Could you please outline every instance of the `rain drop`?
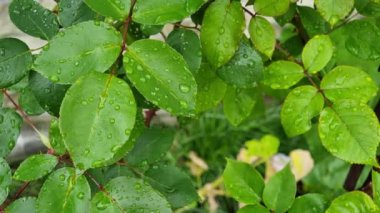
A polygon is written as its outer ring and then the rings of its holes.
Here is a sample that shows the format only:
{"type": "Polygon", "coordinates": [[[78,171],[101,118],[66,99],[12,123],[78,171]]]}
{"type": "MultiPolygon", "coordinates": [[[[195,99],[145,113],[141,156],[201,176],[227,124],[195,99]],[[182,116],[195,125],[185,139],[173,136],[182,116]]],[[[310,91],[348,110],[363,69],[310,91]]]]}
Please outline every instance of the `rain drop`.
{"type": "Polygon", "coordinates": [[[184,93],[188,93],[190,91],[190,87],[189,86],[184,84],[180,84],[179,87],[180,91],[184,93]]]}

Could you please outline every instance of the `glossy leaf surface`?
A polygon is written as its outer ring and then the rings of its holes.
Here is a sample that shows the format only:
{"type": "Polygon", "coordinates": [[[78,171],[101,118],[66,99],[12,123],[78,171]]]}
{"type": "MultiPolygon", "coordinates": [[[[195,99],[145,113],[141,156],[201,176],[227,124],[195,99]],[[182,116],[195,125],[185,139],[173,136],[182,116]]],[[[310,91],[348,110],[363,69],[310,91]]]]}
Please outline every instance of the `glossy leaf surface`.
{"type": "Polygon", "coordinates": [[[59,28],[56,17],[52,12],[45,8],[40,5],[37,1],[27,0],[13,0],[9,7],[9,15],[12,21],[19,29],[28,34],[32,36],[38,37],[47,40],[49,40],[58,32],[59,28]]]}
{"type": "Polygon", "coordinates": [[[17,39],[13,38],[5,38],[0,40],[0,76],[1,74],[0,83],[0,88],[4,88],[12,85],[18,82],[24,77],[31,67],[33,62],[31,53],[27,45],[23,42],[17,39]]]}
{"type": "Polygon", "coordinates": [[[20,181],[32,181],[41,178],[46,175],[53,170],[56,165],[57,165],[58,161],[57,157],[49,154],[40,154],[36,155],[33,155],[24,160],[17,169],[14,174],[13,178],[20,181]]]}
{"type": "Polygon", "coordinates": [[[216,0],[207,9],[203,20],[201,32],[201,41],[204,55],[209,63],[214,67],[217,68],[227,63],[233,56],[238,48],[240,40],[243,34],[244,27],[244,14],[240,2],[227,0],[216,0]]]}
{"type": "Polygon", "coordinates": [[[65,167],[57,170],[48,177],[44,183],[39,193],[38,198],[36,204],[36,212],[46,213],[57,212],[67,213],[72,212],[88,212],[90,201],[91,193],[89,184],[84,176],[77,176],[73,168],[65,167]]]}
{"type": "Polygon", "coordinates": [[[287,135],[292,137],[298,135],[302,134],[308,131],[312,126],[311,119],[317,115],[322,111],[324,104],[324,99],[321,93],[319,93],[317,89],[311,86],[300,86],[291,91],[286,98],[283,105],[281,112],[281,122],[287,135]]]}
{"type": "Polygon", "coordinates": [[[91,202],[91,212],[121,212],[136,212],[140,211],[153,212],[168,213],[172,212],[170,208],[170,205],[163,195],[154,190],[150,185],[146,183],[142,180],[130,177],[118,177],[111,180],[105,187],[106,191],[110,194],[107,195],[103,192],[98,192],[93,198],[91,202]]]}
{"type": "Polygon", "coordinates": [[[6,157],[14,147],[19,136],[21,130],[21,126],[23,122],[23,120],[19,114],[15,111],[12,109],[4,108],[0,108],[0,142],[1,140],[0,147],[0,157],[6,157]]]}
{"type": "Polygon", "coordinates": [[[261,200],[261,196],[263,192],[264,186],[264,181],[260,174],[252,167],[248,164],[240,162],[233,160],[228,160],[227,165],[224,171],[223,175],[223,179],[227,192],[238,201],[248,204],[258,204],[261,200]]]}
{"type": "Polygon", "coordinates": [[[193,114],[195,110],[195,103],[197,88],[196,82],[185,61],[182,56],[168,45],[160,41],[154,40],[147,40],[143,39],[135,42],[128,47],[128,51],[124,56],[124,65],[128,77],[142,95],[154,104],[166,110],[171,113],[178,115],[183,115],[188,116],[193,114]]]}
{"type": "Polygon", "coordinates": [[[273,27],[269,21],[263,17],[259,16],[256,16],[251,19],[249,26],[249,33],[251,37],[252,42],[256,48],[258,50],[268,57],[269,58],[271,58],[274,51],[276,42],[275,31],[273,27]]]}
{"type": "Polygon", "coordinates": [[[371,108],[364,104],[349,100],[345,100],[334,103],[331,107],[326,107],[321,113],[319,120],[319,133],[323,146],[335,156],[349,162],[354,163],[377,165],[376,156],[376,149],[380,142],[380,135],[378,134],[380,126],[375,114],[374,113],[371,108]]]}
{"type": "Polygon", "coordinates": [[[88,21],[70,27],[61,32],[49,42],[49,44],[37,58],[34,64],[34,69],[50,80],[55,83],[57,82],[66,84],[73,83],[81,76],[93,71],[100,72],[105,72],[114,62],[120,53],[121,45],[121,35],[111,26],[105,23],[101,22],[88,21]]]}
{"type": "Polygon", "coordinates": [[[89,168],[98,167],[113,157],[116,152],[126,143],[127,143],[135,123],[136,109],[136,104],[132,92],[127,84],[122,80],[110,75],[93,72],[79,79],[68,91],[63,101],[61,109],[60,126],[66,147],[72,158],[76,167],[82,170],[89,168]]]}

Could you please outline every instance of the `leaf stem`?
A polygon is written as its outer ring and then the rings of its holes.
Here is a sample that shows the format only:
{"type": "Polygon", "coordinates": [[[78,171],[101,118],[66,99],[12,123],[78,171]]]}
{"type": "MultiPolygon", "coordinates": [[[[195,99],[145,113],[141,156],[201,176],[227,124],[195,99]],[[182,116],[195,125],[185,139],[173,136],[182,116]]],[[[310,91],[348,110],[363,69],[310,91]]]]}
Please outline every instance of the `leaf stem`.
{"type": "Polygon", "coordinates": [[[167,40],[167,36],[165,35],[163,31],[160,32],[160,33],[164,40],[166,41],[167,40]]]}
{"type": "Polygon", "coordinates": [[[183,25],[179,23],[174,23],[174,25],[173,23],[174,27],[179,27],[183,28],[192,29],[196,30],[200,32],[201,30],[196,26],[189,26],[183,25]]]}
{"type": "Polygon", "coordinates": [[[85,172],[85,174],[88,178],[92,180],[98,189],[106,195],[113,203],[117,205],[117,206],[121,211],[122,212],[124,213],[125,212],[124,210],[118,203],[105,188],[105,187],[96,180],[89,172],[85,172]]]}
{"type": "Polygon", "coordinates": [[[244,11],[253,17],[255,17],[257,14],[256,13],[252,13],[251,11],[244,7],[242,7],[244,11]]]}

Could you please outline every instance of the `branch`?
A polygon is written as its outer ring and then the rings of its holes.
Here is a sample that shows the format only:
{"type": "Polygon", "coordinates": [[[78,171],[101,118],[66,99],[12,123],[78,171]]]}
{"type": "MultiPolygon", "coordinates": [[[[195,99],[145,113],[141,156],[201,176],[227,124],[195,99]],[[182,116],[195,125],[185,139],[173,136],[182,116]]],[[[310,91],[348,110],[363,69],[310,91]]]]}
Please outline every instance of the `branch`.
{"type": "Polygon", "coordinates": [[[20,196],[26,189],[30,184],[30,182],[25,182],[18,190],[12,198],[4,202],[5,203],[1,206],[0,211],[0,212],[4,212],[2,211],[10,204],[20,197],[20,196]]]}
{"type": "Polygon", "coordinates": [[[124,23],[124,30],[122,38],[123,38],[122,48],[121,53],[128,48],[127,47],[126,41],[129,27],[132,20],[133,10],[136,3],[136,0],[131,0],[131,5],[129,13],[127,18],[124,23]]]}
{"type": "Polygon", "coordinates": [[[7,92],[4,88],[2,91],[2,92],[11,102],[14,106],[17,111],[19,111],[19,112],[24,119],[27,124],[31,126],[30,127],[38,133],[39,133],[38,129],[35,126],[29,117],[23,110],[13,99],[7,92]]]}
{"type": "Polygon", "coordinates": [[[16,110],[20,113],[26,123],[37,133],[40,138],[42,143],[49,149],[51,149],[52,148],[50,144],[49,139],[37,129],[30,118],[24,111],[21,107],[21,106],[16,103],[11,96],[7,93],[6,89],[3,89],[2,92],[11,102],[14,106],[16,110]]]}
{"type": "Polygon", "coordinates": [[[292,22],[295,25],[298,32],[303,42],[303,44],[306,44],[308,41],[309,40],[309,36],[308,36],[306,31],[303,26],[302,22],[299,16],[296,14],[293,19],[292,22]]]}

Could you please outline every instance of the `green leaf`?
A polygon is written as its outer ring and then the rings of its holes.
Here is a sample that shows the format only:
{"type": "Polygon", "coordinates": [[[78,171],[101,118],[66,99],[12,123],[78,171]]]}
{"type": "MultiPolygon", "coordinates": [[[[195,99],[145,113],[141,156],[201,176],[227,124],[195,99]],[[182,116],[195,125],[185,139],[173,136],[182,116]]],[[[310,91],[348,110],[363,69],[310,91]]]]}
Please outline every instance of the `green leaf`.
{"type": "Polygon", "coordinates": [[[284,14],[288,11],[290,2],[288,1],[290,0],[255,0],[254,4],[254,8],[257,13],[264,16],[279,16],[284,14]]]}
{"type": "Polygon", "coordinates": [[[237,161],[231,159],[227,159],[227,165],[223,173],[223,178],[224,184],[228,193],[234,198],[240,202],[248,204],[258,204],[261,200],[261,196],[263,192],[264,186],[264,181],[261,175],[249,164],[237,161]]]}
{"type": "Polygon", "coordinates": [[[269,58],[271,58],[274,51],[276,42],[276,38],[275,31],[272,25],[268,20],[263,17],[259,16],[254,16],[251,20],[249,24],[249,32],[252,42],[258,51],[259,51],[265,55],[269,58]]]}
{"type": "Polygon", "coordinates": [[[7,162],[2,158],[0,158],[0,198],[0,204],[2,204],[6,199],[8,195],[9,191],[9,186],[11,185],[12,179],[11,170],[7,162]]]}
{"type": "Polygon", "coordinates": [[[66,148],[62,137],[61,132],[59,128],[59,120],[53,117],[50,123],[49,134],[50,143],[52,147],[56,154],[61,155],[62,155],[66,152],[66,148]]]}
{"type": "Polygon", "coordinates": [[[127,83],[111,75],[102,74],[97,72],[92,72],[78,80],[68,91],[63,101],[61,109],[60,127],[66,147],[76,167],[82,170],[102,166],[102,164],[113,157],[115,153],[127,143],[135,123],[136,109],[136,104],[132,92],[127,83]]]}
{"type": "Polygon", "coordinates": [[[354,4],[354,0],[315,0],[315,4],[318,11],[322,16],[324,19],[328,21],[331,25],[331,26],[335,26],[338,22],[342,20],[347,16],[348,16],[353,8],[354,4]]]}
{"type": "Polygon", "coordinates": [[[163,30],[164,25],[148,25],[140,24],[140,27],[141,33],[147,36],[158,34],[163,30]]]}
{"type": "Polygon", "coordinates": [[[36,198],[34,197],[23,197],[19,199],[18,199],[10,204],[5,210],[5,213],[27,213],[25,212],[31,213],[35,213],[36,211],[36,206],[35,208],[36,202],[36,198]]]}
{"type": "Polygon", "coordinates": [[[263,192],[263,200],[266,206],[276,212],[281,213],[286,212],[292,205],[295,198],[296,192],[296,184],[295,177],[291,171],[289,163],[285,168],[278,172],[273,176],[269,180],[266,185],[263,192]]]}
{"type": "Polygon", "coordinates": [[[262,158],[266,160],[267,160],[277,153],[280,143],[279,139],[277,137],[270,135],[265,135],[259,140],[250,140],[245,143],[245,145],[247,148],[249,154],[255,156],[262,158]]]}
{"type": "Polygon", "coordinates": [[[216,75],[214,71],[209,64],[203,63],[199,71],[195,74],[195,78],[198,86],[197,99],[196,103],[198,112],[202,112],[213,108],[217,106],[224,97],[227,87],[225,83],[216,75]]]}
{"type": "Polygon", "coordinates": [[[215,68],[217,68],[227,63],[234,55],[237,49],[245,27],[244,13],[242,9],[240,1],[220,0],[215,0],[207,9],[205,13],[200,34],[203,51],[203,53],[210,64],[215,68]]]}
{"type": "Polygon", "coordinates": [[[259,204],[255,204],[257,205],[248,205],[240,209],[239,210],[237,213],[254,213],[252,212],[257,213],[270,213],[270,211],[261,205],[259,204]]]}
{"type": "Polygon", "coordinates": [[[236,126],[243,122],[243,121],[249,117],[257,102],[258,96],[259,98],[259,93],[256,88],[249,88],[245,89],[241,88],[235,88],[228,86],[223,102],[223,107],[225,116],[226,116],[230,123],[236,126]]]}
{"type": "Polygon", "coordinates": [[[97,213],[98,212],[150,212],[171,213],[170,205],[163,195],[154,190],[151,186],[142,180],[130,177],[125,177],[121,176],[111,180],[105,187],[105,189],[109,194],[105,194],[103,191],[96,193],[91,202],[91,212],[97,213]]]}
{"type": "Polygon", "coordinates": [[[111,165],[119,161],[127,155],[133,148],[136,143],[136,142],[140,135],[144,132],[146,128],[145,123],[145,119],[141,108],[137,108],[136,119],[135,124],[130,134],[130,136],[127,142],[116,152],[112,158],[105,163],[105,166],[111,165]]]}
{"type": "Polygon", "coordinates": [[[314,160],[314,166],[312,170],[307,176],[302,179],[305,188],[307,188],[311,192],[320,193],[330,200],[343,193],[347,191],[343,187],[347,176],[351,166],[350,164],[331,155],[323,146],[320,141],[318,133],[318,129],[313,126],[312,130],[306,133],[305,136],[307,136],[307,142],[309,146],[310,151],[314,160]]]}
{"type": "Polygon", "coordinates": [[[314,74],[321,70],[325,67],[332,57],[334,48],[331,40],[329,36],[327,35],[317,35],[307,42],[302,52],[302,60],[304,64],[306,70],[310,73],[314,74]]]}
{"type": "Polygon", "coordinates": [[[124,20],[128,16],[131,4],[131,0],[101,0],[103,1],[95,0],[84,0],[84,1],[91,9],[100,14],[104,16],[111,17],[120,20],[124,20]]]}
{"type": "Polygon", "coordinates": [[[182,56],[168,45],[160,41],[147,39],[137,41],[128,47],[128,50],[124,56],[124,64],[127,76],[136,87],[139,92],[148,100],[154,104],[176,115],[181,115],[188,116],[194,114],[196,98],[197,86],[194,78],[182,56]]]}
{"type": "Polygon", "coordinates": [[[374,41],[380,40],[380,30],[375,21],[372,19],[365,18],[351,21],[333,31],[330,36],[333,41],[336,48],[335,49],[334,59],[336,60],[336,65],[348,65],[352,66],[359,67],[368,73],[372,73],[375,75],[377,75],[380,62],[380,43],[374,41]]]}
{"type": "Polygon", "coordinates": [[[380,173],[375,170],[372,170],[372,188],[372,194],[374,202],[379,206],[380,202],[380,173]]]}
{"type": "Polygon", "coordinates": [[[43,177],[49,173],[54,169],[58,162],[58,161],[57,157],[49,154],[39,154],[37,155],[33,155],[24,160],[17,169],[14,174],[13,178],[16,180],[23,181],[28,182],[26,181],[31,181],[39,179],[43,177]]]}
{"type": "Polygon", "coordinates": [[[36,72],[32,71],[29,76],[29,85],[30,89],[41,107],[52,115],[58,117],[61,104],[64,97],[70,85],[66,85],[58,84],[52,82],[40,74],[36,72]]]}
{"type": "Polygon", "coordinates": [[[325,212],[328,206],[328,201],[324,195],[311,193],[296,198],[291,208],[288,212],[291,213],[316,213],[325,212]]]}
{"type": "Polygon", "coordinates": [[[380,141],[379,128],[379,123],[377,118],[372,109],[365,104],[350,100],[344,100],[335,103],[331,106],[325,108],[321,113],[319,120],[319,133],[323,146],[335,156],[351,163],[377,165],[376,156],[376,150],[380,141]]]}
{"type": "Polygon", "coordinates": [[[173,142],[174,138],[174,132],[168,129],[166,130],[158,128],[148,128],[143,132],[137,140],[135,145],[131,151],[127,154],[127,160],[128,164],[133,165],[138,165],[144,162],[144,164],[148,163],[152,163],[156,161],[162,157],[162,155],[166,153],[170,148],[173,142]]]}
{"type": "Polygon", "coordinates": [[[39,193],[38,198],[36,204],[36,210],[38,213],[65,212],[88,212],[90,205],[91,193],[89,184],[84,176],[77,176],[73,168],[64,167],[53,172],[47,179],[44,183],[39,193]]]}
{"type": "Polygon", "coordinates": [[[366,103],[377,94],[378,88],[376,84],[369,75],[360,69],[355,67],[347,66],[338,66],[323,77],[321,84],[321,88],[325,94],[328,99],[334,102],[341,100],[346,99],[356,100],[363,103],[366,103]]]}
{"type": "Polygon", "coordinates": [[[311,129],[312,125],[311,123],[311,119],[319,114],[322,110],[324,106],[324,99],[322,95],[315,87],[309,86],[301,86],[294,89],[289,93],[284,102],[281,112],[281,122],[283,126],[286,133],[289,137],[293,137],[304,133],[311,129]]]}
{"type": "Polygon", "coordinates": [[[159,25],[168,23],[172,23],[180,21],[198,10],[207,0],[144,0],[142,1],[138,0],[135,9],[133,13],[133,20],[139,23],[153,25],[159,25]]]}
{"type": "Polygon", "coordinates": [[[380,14],[380,2],[377,0],[356,0],[355,3],[355,7],[357,11],[361,14],[365,16],[369,16],[378,17],[380,14]]]}
{"type": "Polygon", "coordinates": [[[347,212],[356,212],[375,213],[380,211],[379,208],[368,195],[363,192],[359,191],[353,191],[344,194],[340,196],[333,200],[330,206],[327,210],[326,213],[347,212]]]}
{"type": "Polygon", "coordinates": [[[330,30],[330,26],[329,25],[317,11],[310,7],[304,6],[298,6],[297,9],[303,26],[308,36],[311,38],[317,35],[322,34],[326,34],[330,30]]]}
{"type": "Polygon", "coordinates": [[[263,82],[264,84],[269,86],[273,89],[287,89],[292,86],[298,83],[304,76],[304,72],[303,68],[299,65],[293,62],[280,60],[281,61],[276,61],[272,63],[265,69],[264,74],[264,78],[263,82]]]}
{"type": "Polygon", "coordinates": [[[0,83],[0,88],[5,88],[15,84],[23,78],[30,69],[33,62],[32,59],[32,55],[27,45],[23,42],[17,39],[13,38],[5,38],[0,40],[0,76],[1,74],[0,83]]]}
{"type": "Polygon", "coordinates": [[[290,2],[289,6],[289,10],[288,8],[287,12],[280,16],[274,18],[277,23],[282,27],[284,27],[287,23],[291,23],[292,21],[292,20],[296,14],[297,10],[296,11],[297,5],[294,3],[290,2]]]}
{"type": "Polygon", "coordinates": [[[15,25],[22,31],[32,36],[41,38],[42,39],[49,40],[58,32],[59,28],[55,15],[50,11],[41,6],[37,1],[25,0],[13,0],[9,6],[9,14],[10,18],[15,25]]]}
{"type": "Polygon", "coordinates": [[[88,21],[70,27],[61,32],[49,42],[49,46],[47,46],[37,58],[34,64],[34,70],[49,78],[50,81],[64,83],[72,83],[81,76],[91,71],[104,72],[116,61],[121,49],[121,41],[122,41],[120,33],[111,26],[105,23],[101,22],[88,21]]]}
{"type": "Polygon", "coordinates": [[[25,87],[21,92],[18,100],[19,102],[20,107],[24,110],[27,115],[39,115],[46,111],[41,107],[38,101],[33,93],[30,88],[31,87],[25,87]]]}
{"type": "Polygon", "coordinates": [[[197,191],[195,189],[189,176],[188,176],[178,168],[168,165],[170,166],[159,166],[161,167],[154,166],[145,173],[145,179],[149,182],[152,187],[162,193],[167,199],[172,207],[172,208],[176,209],[182,207],[191,203],[199,199],[197,191]]]}
{"type": "Polygon", "coordinates": [[[353,23],[350,30],[355,31],[348,35],[347,41],[345,43],[345,48],[353,55],[361,59],[370,60],[372,61],[380,59],[380,45],[377,41],[379,40],[380,34],[380,30],[378,26],[369,22],[364,21],[357,23],[353,23]]]}
{"type": "Polygon", "coordinates": [[[19,114],[17,113],[12,109],[4,108],[0,108],[0,142],[1,140],[0,147],[0,157],[6,157],[14,147],[20,133],[21,127],[23,120],[19,114]]]}
{"type": "Polygon", "coordinates": [[[166,41],[169,45],[180,53],[184,58],[188,65],[190,70],[194,73],[196,73],[200,67],[202,59],[201,45],[200,40],[197,34],[194,32],[190,30],[184,29],[176,29],[171,32],[168,36],[166,41]]]}
{"type": "Polygon", "coordinates": [[[60,0],[58,4],[59,10],[58,16],[58,20],[63,27],[68,27],[78,23],[94,19],[94,17],[95,19],[97,14],[90,9],[83,1],[84,0],[60,0]]]}
{"type": "Polygon", "coordinates": [[[263,72],[264,68],[262,59],[258,52],[249,45],[247,41],[242,41],[239,48],[231,60],[226,64],[218,69],[217,70],[217,74],[222,80],[231,85],[237,87],[244,88],[255,87],[262,80],[263,76],[263,72]]]}

